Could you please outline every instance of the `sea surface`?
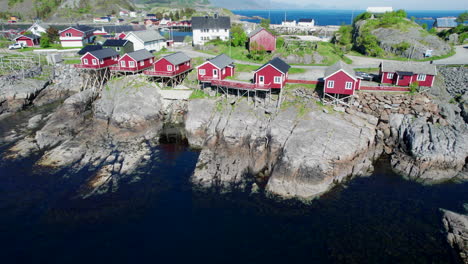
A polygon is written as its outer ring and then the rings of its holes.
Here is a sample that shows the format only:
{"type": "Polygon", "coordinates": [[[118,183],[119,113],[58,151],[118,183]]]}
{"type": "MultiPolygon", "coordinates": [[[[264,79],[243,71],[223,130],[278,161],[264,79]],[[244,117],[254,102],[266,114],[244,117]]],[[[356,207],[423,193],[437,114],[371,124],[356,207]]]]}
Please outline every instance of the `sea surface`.
{"type": "MultiPolygon", "coordinates": [[[[289,20],[295,20],[297,21],[302,18],[310,18],[315,20],[316,25],[334,25],[351,24],[354,18],[366,10],[270,10],[272,11],[264,10],[232,10],[234,14],[250,17],[255,17],[270,18],[272,24],[279,24],[286,19],[289,20]]],[[[434,19],[438,17],[457,16],[465,11],[463,10],[439,11],[429,10],[420,11],[414,10],[407,10],[408,18],[415,17],[417,23],[426,23],[430,29],[435,21],[433,20],[425,20],[420,18],[432,18],[434,19]]],[[[260,19],[244,19],[247,21],[259,23],[260,19]]]]}
{"type": "MultiPolygon", "coordinates": [[[[372,176],[356,178],[309,204],[267,196],[261,191],[257,193],[236,189],[227,192],[215,189],[198,190],[188,181],[195,167],[199,152],[182,143],[164,143],[155,148],[151,162],[127,178],[120,181],[117,189],[113,192],[82,199],[78,195],[80,189],[93,172],[87,169],[77,172],[65,168],[56,172],[35,166],[36,156],[21,160],[6,160],[4,156],[7,145],[0,146],[0,260],[5,263],[274,263],[456,263],[451,250],[445,239],[439,207],[464,213],[463,204],[468,202],[468,183],[461,184],[451,183],[429,186],[406,180],[390,171],[388,160],[382,159],[376,163],[376,171],[372,176]]],[[[0,138],[28,116],[22,114],[0,121],[0,138]]]]}

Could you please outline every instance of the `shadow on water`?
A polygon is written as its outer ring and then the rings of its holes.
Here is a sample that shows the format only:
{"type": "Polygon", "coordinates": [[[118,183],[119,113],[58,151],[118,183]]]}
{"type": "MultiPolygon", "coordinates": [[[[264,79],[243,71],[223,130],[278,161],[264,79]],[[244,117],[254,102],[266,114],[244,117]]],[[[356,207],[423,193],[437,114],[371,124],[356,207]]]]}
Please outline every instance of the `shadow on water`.
{"type": "Polygon", "coordinates": [[[195,167],[199,152],[189,149],[182,137],[174,137],[177,127],[166,127],[167,136],[161,136],[161,144],[154,149],[151,162],[135,174],[141,180],[122,183],[117,191],[84,199],[77,198],[76,191],[90,175],[88,169],[73,173],[66,169],[55,173],[34,167],[35,158],[0,162],[0,233],[1,259],[6,263],[92,263],[96,262],[115,263],[141,262],[180,263],[362,263],[456,263],[442,231],[440,208],[463,212],[463,203],[468,201],[467,184],[445,184],[426,186],[405,180],[391,172],[387,160],[381,160],[376,166],[377,170],[372,177],[357,178],[307,205],[295,200],[280,200],[268,198],[263,192],[252,194],[240,190],[222,194],[216,191],[194,191],[189,180],[195,167]]]}

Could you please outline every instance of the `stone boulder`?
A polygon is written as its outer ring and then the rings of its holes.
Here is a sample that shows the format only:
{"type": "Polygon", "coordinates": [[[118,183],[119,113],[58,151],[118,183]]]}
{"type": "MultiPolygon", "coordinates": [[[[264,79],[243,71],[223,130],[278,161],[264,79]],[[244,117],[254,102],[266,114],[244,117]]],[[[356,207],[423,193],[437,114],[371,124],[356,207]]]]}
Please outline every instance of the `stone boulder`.
{"type": "Polygon", "coordinates": [[[451,211],[441,209],[443,216],[443,222],[445,229],[447,233],[447,241],[452,247],[460,256],[463,263],[468,263],[468,215],[459,214],[451,211]]]}

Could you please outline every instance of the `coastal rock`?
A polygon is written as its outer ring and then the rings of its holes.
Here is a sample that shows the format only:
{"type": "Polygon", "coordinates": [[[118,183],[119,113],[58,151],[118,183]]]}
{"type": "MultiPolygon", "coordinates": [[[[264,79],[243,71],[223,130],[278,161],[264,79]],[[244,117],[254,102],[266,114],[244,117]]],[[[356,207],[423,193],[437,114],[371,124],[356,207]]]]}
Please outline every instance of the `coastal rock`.
{"type": "Polygon", "coordinates": [[[306,198],[311,198],[323,193],[348,176],[366,173],[372,169],[371,160],[375,153],[369,149],[374,143],[375,127],[359,117],[349,117],[349,121],[337,115],[324,114],[319,110],[311,111],[301,118],[294,107],[286,109],[273,116],[267,115],[259,108],[255,109],[246,102],[241,102],[232,107],[225,104],[221,106],[208,100],[194,100],[189,102],[189,110],[186,122],[187,135],[190,144],[203,148],[192,181],[203,186],[240,184],[247,180],[248,175],[256,175],[266,169],[271,173],[266,187],[269,192],[283,196],[292,196],[306,198]],[[201,113],[192,113],[191,109],[199,109],[201,113]]]}
{"type": "Polygon", "coordinates": [[[450,211],[441,209],[443,213],[443,222],[445,229],[447,233],[447,241],[452,247],[460,256],[463,263],[468,263],[468,215],[464,215],[460,214],[450,211]]]}
{"type": "Polygon", "coordinates": [[[394,170],[413,179],[415,179],[425,182],[436,182],[450,179],[458,175],[464,168],[468,155],[468,131],[464,122],[457,126],[442,126],[435,124],[428,123],[425,117],[414,118],[408,115],[391,115],[390,122],[392,134],[396,136],[396,144],[395,153],[392,157],[391,162],[394,170]]]}

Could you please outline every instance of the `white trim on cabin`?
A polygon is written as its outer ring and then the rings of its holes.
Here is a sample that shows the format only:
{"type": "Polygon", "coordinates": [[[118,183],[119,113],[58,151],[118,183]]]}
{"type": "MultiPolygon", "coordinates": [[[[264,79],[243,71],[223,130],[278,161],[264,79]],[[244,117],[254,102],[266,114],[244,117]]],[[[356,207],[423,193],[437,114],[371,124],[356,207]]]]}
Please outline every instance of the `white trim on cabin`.
{"type": "Polygon", "coordinates": [[[327,88],[333,89],[334,87],[334,80],[327,80],[327,88]]]}
{"type": "Polygon", "coordinates": [[[206,70],[204,69],[198,69],[199,75],[204,76],[206,75],[206,70]]]}
{"type": "Polygon", "coordinates": [[[345,82],[345,88],[346,90],[350,90],[353,89],[353,82],[345,82]]]}
{"type": "Polygon", "coordinates": [[[282,82],[282,76],[274,76],[274,84],[281,84],[282,82]]]}
{"type": "Polygon", "coordinates": [[[343,72],[350,77],[355,81],[356,81],[358,80],[343,69],[340,69],[335,72],[325,77],[324,78],[324,79],[329,78],[329,77],[334,75],[341,71],[343,72]]]}
{"type": "MultiPolygon", "coordinates": [[[[222,69],[218,67],[209,61],[207,61],[202,64],[196,67],[197,69],[208,63],[209,63],[215,67],[215,68],[220,69],[222,69]]],[[[229,66],[230,65],[226,66],[229,67],[229,66]]]]}
{"type": "Polygon", "coordinates": [[[394,75],[395,74],[391,72],[387,72],[387,79],[389,79],[393,80],[394,75]]]}
{"type": "Polygon", "coordinates": [[[278,71],[282,74],[286,74],[287,73],[283,72],[277,68],[272,65],[272,64],[269,63],[267,64],[262,67],[258,69],[253,73],[255,73],[263,69],[268,66],[270,66],[277,70],[278,71]]]}

